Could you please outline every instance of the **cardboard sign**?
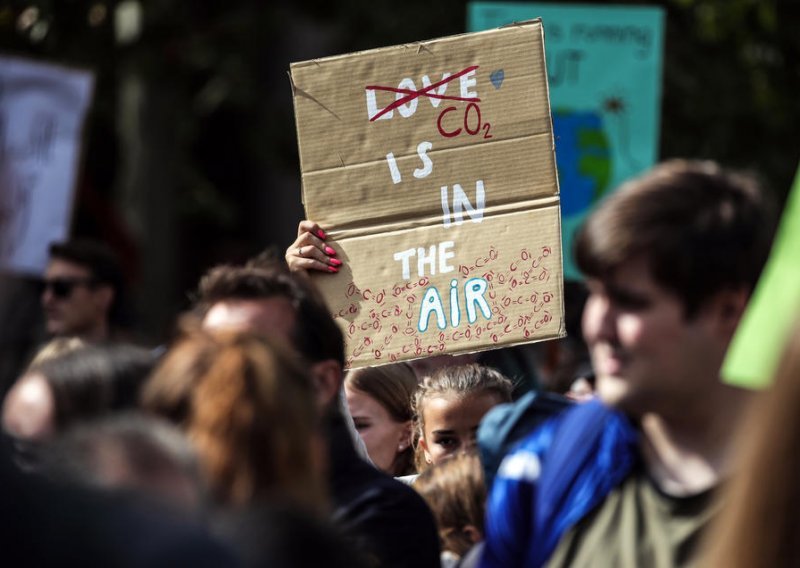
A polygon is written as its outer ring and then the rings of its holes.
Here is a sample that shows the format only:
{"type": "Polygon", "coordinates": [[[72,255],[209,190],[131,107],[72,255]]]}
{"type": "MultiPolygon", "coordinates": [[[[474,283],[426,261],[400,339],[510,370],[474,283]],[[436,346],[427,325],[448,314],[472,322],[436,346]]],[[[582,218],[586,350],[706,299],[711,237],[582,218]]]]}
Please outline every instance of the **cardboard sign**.
{"type": "Polygon", "coordinates": [[[478,31],[540,16],[544,25],[561,197],[564,251],[564,274],[567,279],[581,279],[571,254],[574,233],[597,202],[625,181],[649,169],[658,159],[664,23],[664,9],[660,7],[504,2],[471,2],[468,7],[468,30],[478,31]]]}
{"type": "Polygon", "coordinates": [[[44,271],[47,262],[49,243],[65,239],[68,233],[73,190],[78,168],[82,127],[91,99],[94,81],[92,73],[0,56],[0,269],[36,275],[44,271]]]}
{"type": "Polygon", "coordinates": [[[344,264],[338,275],[321,274],[316,280],[346,336],[348,367],[373,365],[446,353],[468,352],[564,336],[559,197],[541,21],[534,21],[507,28],[293,64],[291,74],[307,217],[323,225],[344,264]]]}

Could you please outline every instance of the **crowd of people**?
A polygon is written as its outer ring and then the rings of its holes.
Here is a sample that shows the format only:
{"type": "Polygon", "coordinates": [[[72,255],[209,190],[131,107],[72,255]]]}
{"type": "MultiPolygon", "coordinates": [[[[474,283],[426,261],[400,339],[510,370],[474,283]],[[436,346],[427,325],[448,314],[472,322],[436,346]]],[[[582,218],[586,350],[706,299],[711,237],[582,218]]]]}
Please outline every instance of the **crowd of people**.
{"type": "Polygon", "coordinates": [[[211,267],[198,284],[193,308],[178,319],[171,342],[155,348],[131,345],[118,324],[123,305],[121,272],[109,248],[78,239],[53,245],[40,299],[50,340],[33,355],[3,399],[0,468],[5,493],[0,541],[11,566],[346,566],[350,567],[773,566],[796,565],[795,529],[798,422],[794,406],[800,399],[800,329],[789,343],[774,386],[762,394],[727,385],[719,378],[722,361],[770,250],[774,222],[768,198],[753,179],[707,162],[669,161],[619,188],[590,215],[576,238],[576,260],[586,278],[585,305],[577,334],[563,341],[538,346],[526,371],[505,365],[498,353],[435,357],[375,367],[345,370],[343,336],[308,273],[336,273],[343,264],[324,228],[306,219],[282,261],[263,254],[244,264],[211,267]]]}

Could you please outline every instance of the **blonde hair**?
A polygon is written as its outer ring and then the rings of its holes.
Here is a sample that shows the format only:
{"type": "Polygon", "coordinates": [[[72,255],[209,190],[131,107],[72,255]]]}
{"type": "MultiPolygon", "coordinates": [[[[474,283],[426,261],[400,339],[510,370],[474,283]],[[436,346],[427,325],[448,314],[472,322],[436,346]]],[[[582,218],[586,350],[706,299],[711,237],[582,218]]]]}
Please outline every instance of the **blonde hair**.
{"type": "MultiPolygon", "coordinates": [[[[370,397],[379,403],[389,414],[394,421],[400,423],[410,422],[413,418],[412,399],[418,386],[418,380],[411,366],[406,363],[397,363],[378,367],[364,367],[348,372],[344,384],[349,388],[360,392],[370,397]]],[[[395,455],[390,474],[394,476],[403,476],[412,474],[417,472],[414,462],[414,449],[410,442],[408,447],[395,455]]]]}
{"type": "Polygon", "coordinates": [[[478,456],[472,452],[453,456],[429,468],[420,474],[413,486],[425,500],[433,512],[438,528],[443,550],[452,552],[460,556],[464,555],[475,543],[465,529],[470,524],[483,536],[483,521],[485,513],[486,491],[482,469],[478,456]]]}
{"type": "Polygon", "coordinates": [[[748,418],[742,425],[738,439],[742,452],[738,470],[724,497],[723,508],[709,536],[705,566],[748,567],[754,566],[800,566],[800,429],[800,328],[798,326],[787,346],[777,373],[774,385],[756,401],[748,418]]]}
{"type": "Polygon", "coordinates": [[[321,509],[323,501],[322,483],[311,448],[318,424],[312,380],[289,349],[252,334],[233,332],[211,333],[196,331],[176,342],[145,386],[142,399],[144,407],[181,425],[194,445],[214,496],[224,504],[243,505],[264,497],[282,495],[315,509],[321,509]]]}
{"type": "Polygon", "coordinates": [[[510,402],[513,388],[512,382],[501,373],[495,369],[477,364],[464,365],[440,368],[420,384],[414,396],[413,408],[415,425],[414,430],[415,440],[415,458],[418,470],[423,471],[428,465],[424,458],[424,454],[419,443],[420,439],[424,437],[424,407],[426,401],[433,398],[448,397],[455,397],[460,399],[487,394],[496,396],[499,403],[510,402]]]}

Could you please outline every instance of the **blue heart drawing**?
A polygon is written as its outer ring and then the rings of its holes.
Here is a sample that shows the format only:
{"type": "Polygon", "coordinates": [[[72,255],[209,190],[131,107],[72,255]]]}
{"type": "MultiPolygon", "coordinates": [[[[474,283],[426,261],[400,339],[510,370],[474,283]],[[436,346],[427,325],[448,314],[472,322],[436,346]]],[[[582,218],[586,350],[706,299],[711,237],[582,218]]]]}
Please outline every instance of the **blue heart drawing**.
{"type": "Polygon", "coordinates": [[[496,89],[500,88],[504,80],[504,69],[499,69],[494,71],[490,75],[490,80],[496,89]]]}

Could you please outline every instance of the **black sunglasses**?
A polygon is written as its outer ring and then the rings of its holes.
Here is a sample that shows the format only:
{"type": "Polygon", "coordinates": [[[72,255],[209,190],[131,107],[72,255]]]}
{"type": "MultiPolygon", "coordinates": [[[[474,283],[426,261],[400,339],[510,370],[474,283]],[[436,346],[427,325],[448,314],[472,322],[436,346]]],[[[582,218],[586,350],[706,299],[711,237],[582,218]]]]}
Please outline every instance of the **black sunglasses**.
{"type": "Polygon", "coordinates": [[[63,299],[68,298],[72,293],[74,288],[81,285],[92,286],[96,283],[96,280],[92,278],[53,278],[42,280],[43,292],[49,289],[55,298],[63,299]]]}

